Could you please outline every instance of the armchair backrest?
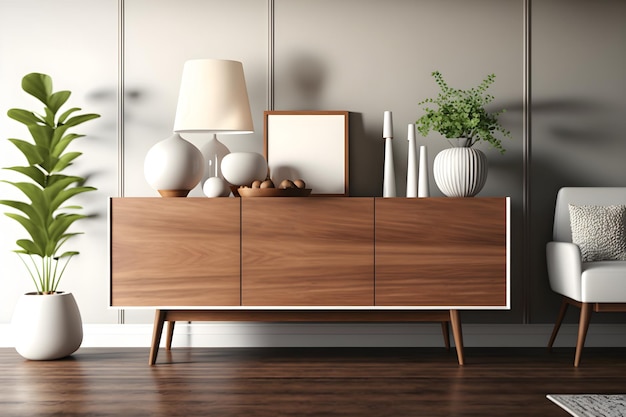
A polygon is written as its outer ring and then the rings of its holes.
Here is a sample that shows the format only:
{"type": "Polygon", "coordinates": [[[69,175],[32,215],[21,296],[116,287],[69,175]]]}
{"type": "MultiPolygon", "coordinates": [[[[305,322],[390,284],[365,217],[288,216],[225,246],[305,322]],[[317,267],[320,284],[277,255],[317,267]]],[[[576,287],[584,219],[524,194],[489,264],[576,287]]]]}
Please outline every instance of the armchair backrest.
{"type": "Polygon", "coordinates": [[[557,195],[555,210],[553,232],[553,240],[571,242],[572,238],[569,213],[569,204],[586,205],[617,205],[622,204],[626,205],[626,187],[565,187],[560,189],[557,195]]]}

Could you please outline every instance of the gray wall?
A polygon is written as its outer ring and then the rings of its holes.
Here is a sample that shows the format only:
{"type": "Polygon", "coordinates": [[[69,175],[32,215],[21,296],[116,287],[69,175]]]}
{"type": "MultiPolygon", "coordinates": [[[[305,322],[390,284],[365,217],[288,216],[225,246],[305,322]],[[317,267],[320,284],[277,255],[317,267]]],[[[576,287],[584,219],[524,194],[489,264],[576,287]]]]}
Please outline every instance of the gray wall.
{"type": "MultiPolygon", "coordinates": [[[[393,110],[395,131],[394,150],[398,195],[404,195],[407,153],[406,126],[421,115],[417,102],[438,92],[430,72],[440,70],[451,84],[462,88],[477,85],[488,73],[496,73],[494,109],[508,108],[501,120],[512,133],[504,155],[482,146],[490,161],[490,176],[481,196],[511,196],[512,206],[512,311],[467,313],[463,321],[486,323],[551,323],[559,302],[547,286],[543,249],[549,240],[555,191],[563,185],[622,185],[626,104],[626,2],[615,0],[582,1],[560,0],[525,2],[521,0],[176,0],[56,0],[0,0],[0,116],[10,107],[36,105],[22,95],[18,82],[25,73],[38,70],[52,75],[58,88],[71,89],[80,107],[104,116],[83,131],[89,135],[79,146],[85,154],[79,168],[99,190],[82,203],[97,216],[79,226],[87,233],[74,243],[82,250],[61,286],[75,293],[86,323],[116,323],[116,311],[107,308],[106,208],[108,196],[156,196],[143,179],[143,157],[153,144],[171,134],[182,65],[186,59],[212,57],[243,61],[255,124],[255,134],[220,138],[232,150],[262,151],[262,114],[265,109],[286,110],[305,109],[350,110],[351,114],[350,163],[350,193],[355,196],[381,196],[383,145],[381,137],[383,111],[393,110]],[[531,95],[530,131],[524,132],[524,97],[531,95]],[[530,32],[525,31],[525,17],[530,17],[530,32]],[[532,42],[526,56],[525,40],[529,37],[532,42]],[[532,64],[526,78],[525,63],[532,64]]],[[[18,296],[31,288],[22,266],[10,251],[21,230],[0,215],[0,276],[4,291],[0,292],[0,323],[8,322],[18,296]]],[[[434,134],[417,142],[428,147],[430,160],[449,144],[434,134]]],[[[0,166],[15,165],[19,156],[4,139],[0,144],[0,166]]],[[[4,115],[0,119],[1,137],[18,137],[25,133],[4,115]]],[[[126,311],[127,323],[150,323],[153,312],[126,311]]],[[[207,138],[204,134],[185,136],[200,147],[207,138]]],[[[0,183],[2,197],[14,192],[0,183]]],[[[441,195],[431,180],[431,195],[441,195]]]]}
{"type": "MultiPolygon", "coordinates": [[[[529,162],[531,209],[529,213],[531,232],[529,242],[531,266],[528,280],[530,320],[534,322],[550,322],[556,314],[558,299],[549,291],[546,281],[544,246],[551,235],[551,218],[556,192],[561,186],[626,186],[626,139],[624,135],[626,128],[626,2],[619,0],[602,0],[592,3],[581,0],[571,1],[534,1],[532,5],[532,115],[531,158],[529,162]]],[[[594,317],[594,321],[624,321],[622,314],[606,315],[594,317]]]]}

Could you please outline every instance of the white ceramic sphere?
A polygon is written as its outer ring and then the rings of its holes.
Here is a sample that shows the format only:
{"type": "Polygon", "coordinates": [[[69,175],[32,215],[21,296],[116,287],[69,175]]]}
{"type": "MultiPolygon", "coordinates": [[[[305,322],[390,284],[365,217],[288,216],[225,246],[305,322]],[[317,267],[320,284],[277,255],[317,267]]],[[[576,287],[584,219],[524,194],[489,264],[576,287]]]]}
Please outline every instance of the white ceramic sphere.
{"type": "Polygon", "coordinates": [[[203,183],[203,191],[206,196],[210,198],[219,197],[227,197],[231,192],[230,188],[228,184],[224,179],[217,177],[210,177],[203,183]]]}
{"type": "Polygon", "coordinates": [[[250,152],[234,152],[224,156],[221,162],[221,171],[224,178],[229,183],[236,186],[245,185],[249,185],[255,180],[264,180],[267,175],[267,163],[264,157],[258,153],[250,152]]]}
{"type": "Polygon", "coordinates": [[[81,315],[72,293],[57,293],[48,295],[26,294],[22,295],[15,308],[12,320],[12,327],[16,351],[23,357],[30,360],[51,360],[63,358],[75,352],[81,345],[83,338],[83,332],[81,315]]]}
{"type": "Polygon", "coordinates": [[[144,173],[146,180],[151,187],[156,190],[191,190],[201,181],[204,171],[204,158],[200,150],[195,146],[178,135],[179,134],[175,134],[156,144],[147,152],[144,162],[144,173]]]}

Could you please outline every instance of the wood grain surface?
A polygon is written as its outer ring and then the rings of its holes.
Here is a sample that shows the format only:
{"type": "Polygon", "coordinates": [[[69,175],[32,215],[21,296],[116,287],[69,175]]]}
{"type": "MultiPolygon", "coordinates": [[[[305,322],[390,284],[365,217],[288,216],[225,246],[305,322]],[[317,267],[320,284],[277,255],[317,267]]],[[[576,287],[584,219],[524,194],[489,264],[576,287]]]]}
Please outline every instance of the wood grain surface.
{"type": "Polygon", "coordinates": [[[507,226],[505,198],[426,198],[422,199],[376,199],[376,305],[387,306],[506,306],[506,240],[507,226]]]}
{"type": "Polygon", "coordinates": [[[112,306],[406,306],[505,307],[507,303],[507,218],[505,198],[449,198],[395,199],[340,197],[291,197],[255,198],[216,199],[194,198],[118,198],[111,201],[111,238],[112,306]]]}
{"type": "Polygon", "coordinates": [[[304,306],[372,306],[374,301],[374,200],[370,198],[310,197],[306,198],[242,198],[242,306],[304,306]]]}
{"type": "Polygon", "coordinates": [[[113,306],[159,306],[182,305],[186,306],[223,305],[231,306],[240,305],[240,200],[233,198],[214,199],[200,198],[113,198],[111,202],[111,300],[113,306]]]}
{"type": "Polygon", "coordinates": [[[546,394],[590,393],[623,394],[626,383],[626,351],[622,348],[604,349],[588,348],[582,367],[572,367],[573,348],[560,348],[549,355],[544,348],[521,349],[499,348],[468,348],[466,366],[460,368],[453,351],[446,351],[442,346],[430,348],[256,348],[199,348],[179,347],[162,353],[162,362],[152,368],[145,363],[148,348],[82,348],[69,358],[55,361],[26,361],[12,349],[0,349],[0,414],[9,417],[81,416],[168,417],[222,416],[269,417],[285,416],[368,417],[449,416],[564,417],[570,415],[547,399],[546,394]]]}

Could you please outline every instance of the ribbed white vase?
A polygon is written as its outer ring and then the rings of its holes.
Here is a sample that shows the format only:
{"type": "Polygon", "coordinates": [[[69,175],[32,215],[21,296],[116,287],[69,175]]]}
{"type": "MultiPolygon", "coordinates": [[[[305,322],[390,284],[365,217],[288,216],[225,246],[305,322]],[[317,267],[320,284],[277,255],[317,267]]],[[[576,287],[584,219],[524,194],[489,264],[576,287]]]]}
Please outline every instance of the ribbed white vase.
{"type": "Polygon", "coordinates": [[[472,197],[478,194],[482,189],[486,181],[488,168],[486,156],[479,150],[468,147],[456,147],[443,150],[436,155],[433,164],[433,173],[435,182],[443,194],[449,197],[472,197]]]}

